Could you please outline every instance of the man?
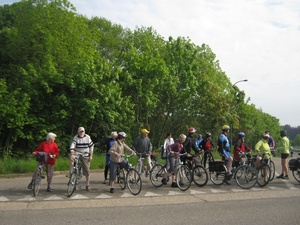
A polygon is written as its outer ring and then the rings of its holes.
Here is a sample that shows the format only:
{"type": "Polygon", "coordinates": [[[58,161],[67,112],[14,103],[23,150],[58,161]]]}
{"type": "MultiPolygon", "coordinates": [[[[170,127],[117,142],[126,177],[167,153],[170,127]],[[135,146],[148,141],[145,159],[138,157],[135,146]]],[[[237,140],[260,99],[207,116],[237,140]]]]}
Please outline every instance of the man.
{"type": "Polygon", "coordinates": [[[109,138],[103,142],[98,142],[93,145],[99,147],[106,144],[106,159],[104,173],[104,179],[103,184],[106,184],[106,180],[108,180],[108,172],[110,165],[110,154],[108,153],[110,148],[111,148],[114,142],[117,138],[118,137],[118,133],[116,131],[112,131],[110,135],[110,138],[109,138]]]}
{"type": "MultiPolygon", "coordinates": [[[[186,160],[192,160],[191,154],[191,150],[192,148],[195,152],[195,154],[200,153],[200,148],[197,148],[194,141],[193,142],[193,137],[196,131],[197,130],[193,127],[190,127],[188,130],[188,135],[186,137],[185,141],[183,143],[183,153],[188,153],[187,155],[181,158],[181,160],[185,163],[186,160]]],[[[196,158],[194,158],[196,162],[196,164],[199,164],[199,160],[196,158]]]]}
{"type": "Polygon", "coordinates": [[[268,142],[271,152],[271,153],[273,156],[274,158],[275,156],[275,140],[274,139],[270,134],[269,130],[266,130],[265,133],[267,135],[269,135],[269,138],[268,142]]]}
{"type": "MultiPolygon", "coordinates": [[[[85,130],[84,127],[79,127],[78,130],[78,134],[74,136],[73,140],[70,146],[70,150],[71,154],[70,159],[70,173],[71,173],[76,155],[76,152],[85,153],[89,153],[89,156],[87,157],[82,158],[82,165],[83,173],[86,177],[86,191],[90,191],[89,183],[90,181],[90,162],[92,159],[94,145],[89,135],[85,134],[85,130]]],[[[66,176],[69,178],[70,174],[66,176]]]]}
{"type": "MultiPolygon", "coordinates": [[[[141,135],[140,135],[134,140],[133,145],[133,150],[137,152],[138,153],[144,153],[144,155],[142,155],[143,159],[144,157],[147,163],[147,168],[149,172],[152,168],[151,161],[152,147],[153,149],[149,136],[148,138],[148,134],[151,133],[146,129],[142,129],[141,131],[141,135]],[[147,153],[147,157],[146,155],[147,153]]],[[[148,175],[147,173],[146,176],[148,175]]],[[[139,156],[140,158],[140,155],[139,156]]]]}
{"type": "Polygon", "coordinates": [[[230,129],[231,128],[227,125],[223,125],[225,126],[222,126],[222,132],[219,136],[218,141],[218,151],[219,153],[225,161],[227,161],[226,167],[227,169],[227,173],[225,181],[226,184],[229,185],[231,184],[229,180],[231,179],[232,175],[232,173],[231,172],[233,159],[230,153],[230,146],[229,141],[227,136],[228,136],[230,129]]]}

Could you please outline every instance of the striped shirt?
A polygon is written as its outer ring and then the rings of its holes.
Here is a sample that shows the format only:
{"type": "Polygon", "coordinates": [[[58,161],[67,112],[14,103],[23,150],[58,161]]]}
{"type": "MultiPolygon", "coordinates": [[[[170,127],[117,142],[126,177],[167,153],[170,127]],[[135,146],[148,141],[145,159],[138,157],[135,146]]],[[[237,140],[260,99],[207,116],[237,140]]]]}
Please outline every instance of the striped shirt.
{"type": "Polygon", "coordinates": [[[78,135],[74,136],[73,140],[70,147],[70,150],[75,150],[77,152],[86,153],[84,152],[89,152],[91,156],[93,153],[93,151],[94,145],[89,135],[86,134],[82,137],[81,137],[78,135]]]}

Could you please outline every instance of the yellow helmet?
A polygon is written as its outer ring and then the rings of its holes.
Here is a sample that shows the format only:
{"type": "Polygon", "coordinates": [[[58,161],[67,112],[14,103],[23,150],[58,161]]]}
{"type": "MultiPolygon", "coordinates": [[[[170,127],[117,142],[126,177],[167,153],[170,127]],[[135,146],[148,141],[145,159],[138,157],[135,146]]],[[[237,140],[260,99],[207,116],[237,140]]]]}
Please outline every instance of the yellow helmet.
{"type": "Polygon", "coordinates": [[[230,126],[228,125],[223,125],[222,127],[222,131],[230,130],[230,126]]]}

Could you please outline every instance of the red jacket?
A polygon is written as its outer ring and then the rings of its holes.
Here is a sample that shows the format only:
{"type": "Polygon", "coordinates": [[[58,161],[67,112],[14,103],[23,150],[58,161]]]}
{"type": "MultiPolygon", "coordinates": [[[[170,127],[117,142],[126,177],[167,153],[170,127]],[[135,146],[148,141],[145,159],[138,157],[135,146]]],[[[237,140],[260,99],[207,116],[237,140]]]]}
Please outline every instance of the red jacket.
{"type": "Polygon", "coordinates": [[[40,152],[50,153],[51,155],[55,154],[55,159],[54,158],[48,157],[46,164],[55,165],[56,161],[56,159],[57,158],[59,154],[58,145],[54,142],[50,143],[46,141],[45,141],[41,143],[38,148],[34,150],[35,153],[40,152]]]}
{"type": "Polygon", "coordinates": [[[239,139],[236,143],[235,145],[234,152],[234,158],[235,160],[239,160],[241,159],[239,153],[239,152],[243,152],[248,151],[251,149],[247,146],[245,144],[242,140],[239,139]]]}

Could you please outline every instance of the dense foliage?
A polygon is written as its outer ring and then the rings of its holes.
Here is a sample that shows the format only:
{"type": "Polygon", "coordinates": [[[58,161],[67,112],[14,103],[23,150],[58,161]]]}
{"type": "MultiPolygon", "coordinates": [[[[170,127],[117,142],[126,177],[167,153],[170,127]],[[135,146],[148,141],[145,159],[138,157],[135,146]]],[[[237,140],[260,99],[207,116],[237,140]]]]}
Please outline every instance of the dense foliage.
{"type": "Polygon", "coordinates": [[[254,145],[264,130],[269,129],[274,137],[278,139],[280,127],[279,120],[248,103],[243,92],[234,86],[219,65],[216,56],[207,44],[195,45],[190,39],[181,37],[164,40],[153,28],[145,27],[137,28],[133,31],[120,26],[100,17],[96,17],[89,19],[77,13],[71,3],[66,0],[45,1],[39,0],[24,0],[17,3],[0,6],[0,152],[2,156],[23,156],[32,151],[45,137],[50,130],[58,135],[57,141],[63,154],[66,154],[71,140],[79,126],[84,126],[95,142],[103,140],[112,130],[125,131],[129,137],[126,141],[130,145],[142,127],[151,130],[150,137],[156,148],[161,144],[167,132],[173,133],[175,137],[181,133],[186,133],[188,127],[193,126],[200,132],[211,131],[215,140],[223,124],[229,124],[232,128],[231,139],[234,139],[239,131],[245,131],[249,144],[254,145]]]}

